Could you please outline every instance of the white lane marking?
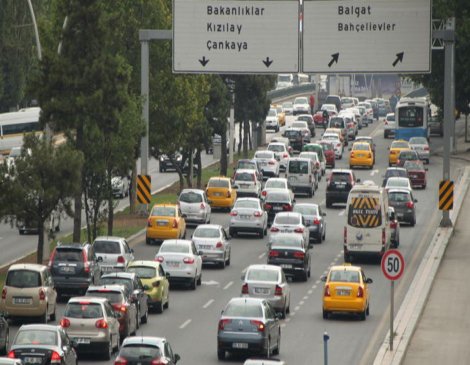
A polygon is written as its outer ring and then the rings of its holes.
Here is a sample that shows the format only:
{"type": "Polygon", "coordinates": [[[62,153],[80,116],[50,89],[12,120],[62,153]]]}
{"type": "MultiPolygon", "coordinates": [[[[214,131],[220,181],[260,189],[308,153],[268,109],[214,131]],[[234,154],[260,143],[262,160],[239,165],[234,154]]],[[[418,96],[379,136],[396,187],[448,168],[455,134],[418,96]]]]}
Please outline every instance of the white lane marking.
{"type": "Polygon", "coordinates": [[[342,210],[338,213],[338,216],[343,216],[345,214],[345,210],[344,209],[342,210]]]}
{"type": "Polygon", "coordinates": [[[296,312],[297,311],[300,309],[300,306],[297,306],[294,308],[296,312]]]}
{"type": "Polygon", "coordinates": [[[204,310],[205,309],[209,307],[215,300],[214,299],[210,299],[207,303],[203,305],[204,310]]]}
{"type": "Polygon", "coordinates": [[[300,301],[299,304],[299,306],[302,306],[304,303],[304,301],[300,301]]]}
{"type": "Polygon", "coordinates": [[[330,265],[331,266],[333,266],[336,262],[336,260],[335,260],[331,262],[330,265]]]}
{"type": "Polygon", "coordinates": [[[317,285],[315,285],[311,288],[314,289],[318,288],[317,287],[317,285]]]}
{"type": "Polygon", "coordinates": [[[309,297],[308,296],[304,296],[303,299],[304,300],[308,300],[309,297]]]}
{"type": "Polygon", "coordinates": [[[212,280],[208,281],[202,281],[202,285],[208,285],[210,286],[219,285],[219,282],[212,280]]]}
{"type": "Polygon", "coordinates": [[[379,170],[378,169],[374,169],[376,170],[373,170],[370,172],[370,176],[373,176],[379,172],[379,170]]]}
{"type": "Polygon", "coordinates": [[[340,258],[342,255],[342,253],[340,253],[335,257],[340,258]]]}
{"type": "Polygon", "coordinates": [[[291,318],[287,318],[286,317],[285,322],[289,323],[287,322],[290,322],[291,318]]]}
{"type": "Polygon", "coordinates": [[[260,259],[261,259],[267,254],[265,252],[261,254],[257,257],[260,259]]]}
{"type": "Polygon", "coordinates": [[[243,274],[245,274],[247,270],[248,267],[244,268],[241,272],[243,274]]]}
{"type": "Polygon", "coordinates": [[[183,329],[193,321],[190,319],[187,320],[178,328],[183,329]]]}
{"type": "Polygon", "coordinates": [[[309,295],[313,293],[313,290],[311,289],[307,291],[309,292],[308,293],[309,295]]]}
{"type": "Polygon", "coordinates": [[[291,312],[290,314],[290,318],[291,317],[295,316],[296,312],[291,312]]]}
{"type": "Polygon", "coordinates": [[[231,281],[227,283],[223,288],[223,290],[227,290],[229,288],[233,285],[233,281],[231,281]]]}
{"type": "Polygon", "coordinates": [[[286,323],[282,323],[281,326],[281,328],[285,328],[286,327],[286,323]]]}

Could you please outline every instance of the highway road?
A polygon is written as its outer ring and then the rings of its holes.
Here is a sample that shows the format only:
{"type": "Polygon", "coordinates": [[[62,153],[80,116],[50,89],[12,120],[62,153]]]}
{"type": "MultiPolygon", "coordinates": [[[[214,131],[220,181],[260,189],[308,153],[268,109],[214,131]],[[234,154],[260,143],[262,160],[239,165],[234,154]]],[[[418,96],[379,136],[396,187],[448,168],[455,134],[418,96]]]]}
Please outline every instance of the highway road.
{"type": "MultiPolygon", "coordinates": [[[[342,244],[343,240],[343,227],[346,219],[344,206],[336,206],[326,210],[327,231],[326,240],[312,249],[311,278],[306,282],[291,282],[291,313],[282,323],[282,336],[280,358],[291,364],[302,365],[323,363],[323,332],[328,332],[330,339],[328,344],[329,364],[371,364],[388,329],[390,294],[390,284],[383,276],[377,262],[361,261],[367,276],[374,280],[371,289],[370,315],[365,322],[353,317],[337,316],[325,321],[321,313],[322,284],[319,279],[331,265],[343,262],[342,244]]],[[[142,326],[138,334],[164,336],[170,341],[175,352],[181,355],[181,364],[207,365],[219,363],[216,353],[216,336],[218,319],[221,311],[230,298],[240,295],[241,281],[240,277],[249,264],[266,263],[266,238],[262,240],[248,236],[232,238],[232,264],[224,269],[205,267],[203,271],[203,284],[194,291],[181,288],[172,288],[170,296],[170,308],[162,314],[151,314],[148,324],[142,326]]],[[[397,309],[415,273],[423,253],[440,219],[440,213],[437,209],[437,187],[442,174],[442,161],[440,157],[432,156],[428,173],[428,187],[424,190],[416,190],[417,206],[417,224],[414,228],[402,226],[400,234],[400,250],[405,257],[406,267],[404,276],[395,285],[395,304],[397,309]]],[[[388,165],[388,147],[392,140],[384,140],[381,123],[375,122],[359,133],[373,136],[377,147],[376,165],[373,170],[355,170],[356,175],[362,180],[372,180],[379,184],[388,165]]],[[[135,241],[134,248],[136,259],[153,258],[159,247],[145,245],[144,236],[135,241]]],[[[312,201],[324,205],[325,193],[325,179],[323,178],[313,198],[298,197],[297,202],[312,201]]],[[[225,212],[217,212],[212,215],[212,222],[227,227],[229,215],[225,212]]],[[[81,358],[80,364],[97,364],[98,360],[93,357],[81,358]]],[[[440,148],[441,138],[432,138],[431,151],[440,148]]],[[[346,153],[342,160],[337,161],[337,167],[348,167],[346,153]]],[[[228,358],[225,363],[241,363],[244,358],[228,358]]],[[[452,174],[455,180],[459,165],[452,164],[452,174]]],[[[65,305],[61,303],[57,315],[59,321],[65,305]]],[[[11,326],[11,337],[15,332],[18,324],[11,326]]],[[[114,362],[99,361],[100,365],[114,362]]],[[[188,229],[188,237],[193,232],[188,229]]]]}

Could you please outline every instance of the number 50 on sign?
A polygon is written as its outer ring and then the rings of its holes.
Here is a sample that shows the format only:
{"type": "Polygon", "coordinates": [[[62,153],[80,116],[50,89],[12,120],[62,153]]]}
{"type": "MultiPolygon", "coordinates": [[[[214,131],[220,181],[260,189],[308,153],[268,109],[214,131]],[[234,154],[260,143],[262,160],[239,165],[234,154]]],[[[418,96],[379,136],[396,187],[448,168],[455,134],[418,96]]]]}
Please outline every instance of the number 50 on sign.
{"type": "Polygon", "coordinates": [[[383,273],[387,279],[394,281],[400,278],[403,273],[405,264],[403,256],[400,251],[396,250],[389,250],[382,256],[381,266],[383,273]]]}

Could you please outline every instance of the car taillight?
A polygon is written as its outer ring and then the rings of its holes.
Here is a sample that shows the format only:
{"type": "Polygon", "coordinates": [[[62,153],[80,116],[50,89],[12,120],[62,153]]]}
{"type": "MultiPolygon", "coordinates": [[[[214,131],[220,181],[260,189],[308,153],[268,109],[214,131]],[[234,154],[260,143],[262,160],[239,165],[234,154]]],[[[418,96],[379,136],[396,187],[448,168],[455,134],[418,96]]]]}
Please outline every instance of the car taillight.
{"type": "Polygon", "coordinates": [[[162,263],[164,261],[164,257],[161,256],[157,256],[155,259],[155,261],[162,263]]]}
{"type": "Polygon", "coordinates": [[[286,153],[284,153],[283,156],[283,158],[287,158],[290,156],[286,153]]]}
{"type": "Polygon", "coordinates": [[[193,264],[195,262],[194,258],[190,257],[185,257],[183,260],[184,263],[187,264],[193,264]]]}
{"type": "Polygon", "coordinates": [[[290,204],[284,204],[283,206],[283,210],[286,211],[292,211],[292,205],[290,204]]]}
{"type": "Polygon", "coordinates": [[[391,221],[390,224],[390,228],[395,229],[397,228],[397,222],[395,221],[391,221]]]}
{"type": "Polygon", "coordinates": [[[410,209],[414,208],[414,202],[410,201],[409,200],[406,204],[406,207],[410,209]]]}
{"type": "Polygon", "coordinates": [[[169,363],[165,360],[160,358],[156,358],[151,361],[150,365],[166,365],[169,363]]]}
{"type": "Polygon", "coordinates": [[[242,291],[241,289],[242,294],[248,294],[249,292],[248,284],[246,283],[245,282],[242,286],[242,291]]]}
{"type": "Polygon", "coordinates": [[[331,296],[329,288],[329,287],[328,283],[327,285],[325,285],[324,291],[324,295],[325,297],[329,297],[331,296]]]}
{"type": "Polygon", "coordinates": [[[276,161],[277,160],[271,160],[267,163],[270,165],[274,165],[276,161]]]}
{"type": "Polygon", "coordinates": [[[267,194],[267,193],[264,189],[261,194],[262,196],[266,196],[267,194]]]}
{"type": "Polygon", "coordinates": [[[95,327],[100,329],[104,329],[108,328],[108,323],[103,319],[101,319],[95,322],[95,327]]]}
{"type": "Polygon", "coordinates": [[[274,250],[270,250],[269,253],[269,257],[278,257],[279,255],[279,251],[274,250]]]}
{"type": "Polygon", "coordinates": [[[368,158],[372,158],[372,156],[370,152],[368,154],[368,158]]]}
{"type": "Polygon", "coordinates": [[[230,214],[230,216],[237,216],[238,214],[238,212],[236,211],[231,211],[230,214]]]}
{"type": "Polygon", "coordinates": [[[336,145],[337,147],[341,147],[341,143],[337,143],[336,145]]]}
{"type": "Polygon", "coordinates": [[[271,227],[270,230],[272,232],[279,232],[279,228],[275,227],[271,227]]]}
{"type": "Polygon", "coordinates": [[[114,363],[114,365],[127,365],[128,361],[124,358],[119,356],[120,357],[117,357],[114,363]]]}
{"type": "Polygon", "coordinates": [[[62,318],[59,323],[62,328],[66,328],[70,327],[70,320],[69,320],[66,318],[62,318]]]}
{"type": "Polygon", "coordinates": [[[387,125],[388,125],[388,124],[387,120],[384,120],[384,124],[387,125]]]}
{"type": "Polygon", "coordinates": [[[343,231],[344,236],[343,239],[345,245],[347,242],[347,228],[345,225],[344,229],[344,233],[343,231]]]}
{"type": "Polygon", "coordinates": [[[218,329],[220,330],[224,330],[224,329],[226,325],[231,323],[233,321],[230,319],[221,319],[223,320],[219,320],[218,329]]]}
{"type": "Polygon", "coordinates": [[[297,228],[293,231],[296,233],[303,233],[304,232],[304,228],[300,227],[297,228]]]}
{"type": "Polygon", "coordinates": [[[200,205],[200,209],[205,209],[206,207],[204,203],[201,203],[200,205]]]}
{"type": "Polygon", "coordinates": [[[8,355],[6,356],[9,358],[15,359],[16,358],[15,355],[14,351],[9,351],[8,355]]]}
{"type": "Polygon", "coordinates": [[[178,221],[175,219],[174,219],[172,224],[172,228],[178,228],[178,221]]]}
{"type": "Polygon", "coordinates": [[[278,285],[276,285],[275,290],[275,295],[277,296],[281,296],[283,295],[283,291],[282,287],[281,287],[278,285]]]}
{"type": "Polygon", "coordinates": [[[128,309],[126,305],[122,304],[114,304],[113,306],[114,310],[120,312],[124,313],[127,312],[128,309]]]}
{"type": "Polygon", "coordinates": [[[303,259],[305,258],[305,254],[302,252],[296,252],[292,255],[296,258],[299,259],[303,259]]]}
{"type": "Polygon", "coordinates": [[[313,220],[313,224],[318,225],[320,224],[320,220],[318,218],[314,218],[313,220]]]}
{"type": "Polygon", "coordinates": [[[46,298],[45,292],[44,289],[40,288],[42,289],[39,289],[39,300],[45,300],[46,298]]]}
{"type": "Polygon", "coordinates": [[[260,211],[255,211],[254,214],[255,217],[261,217],[262,216],[262,212],[260,211]]]}
{"type": "Polygon", "coordinates": [[[216,247],[216,248],[220,248],[218,249],[223,248],[223,246],[222,242],[217,242],[216,247]]]}
{"type": "Polygon", "coordinates": [[[5,289],[4,287],[2,290],[2,299],[6,299],[7,291],[6,287],[5,289]]]}
{"type": "Polygon", "coordinates": [[[357,296],[359,298],[363,298],[364,296],[364,291],[362,287],[360,286],[358,287],[357,296]]]}
{"type": "Polygon", "coordinates": [[[147,226],[150,227],[152,226],[152,222],[150,218],[147,220],[147,226]]]}
{"type": "Polygon", "coordinates": [[[353,150],[350,154],[350,157],[353,158],[354,158],[354,154],[353,150]]]}
{"type": "Polygon", "coordinates": [[[52,267],[52,265],[56,252],[56,248],[54,248],[52,253],[50,257],[50,259],[48,265],[50,267],[52,267]]]}
{"type": "Polygon", "coordinates": [[[427,146],[425,146],[424,149],[425,151],[429,151],[429,147],[427,146]]]}
{"type": "Polygon", "coordinates": [[[84,270],[87,274],[88,273],[90,272],[90,264],[87,260],[86,252],[83,249],[82,254],[82,256],[84,264],[84,270]]]}
{"type": "Polygon", "coordinates": [[[257,327],[258,332],[264,332],[265,328],[265,324],[261,321],[257,320],[250,320],[250,323],[255,326],[257,327]]]}
{"type": "Polygon", "coordinates": [[[230,198],[231,196],[231,192],[229,191],[228,190],[226,194],[227,198],[230,198]]]}
{"type": "Polygon", "coordinates": [[[125,263],[125,261],[124,256],[118,256],[117,261],[117,263],[125,263]]]}
{"type": "Polygon", "coordinates": [[[270,204],[265,204],[265,210],[269,210],[272,209],[272,205],[270,204]]]}
{"type": "Polygon", "coordinates": [[[62,360],[61,356],[56,351],[52,351],[51,355],[50,364],[61,364],[62,360]]]}

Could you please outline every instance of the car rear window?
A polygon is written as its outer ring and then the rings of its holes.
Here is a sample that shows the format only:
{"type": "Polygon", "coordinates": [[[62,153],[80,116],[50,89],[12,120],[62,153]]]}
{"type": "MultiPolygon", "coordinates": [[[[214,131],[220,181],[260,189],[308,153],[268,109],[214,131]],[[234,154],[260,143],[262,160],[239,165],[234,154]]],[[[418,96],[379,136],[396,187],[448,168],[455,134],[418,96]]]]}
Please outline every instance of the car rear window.
{"type": "Polygon", "coordinates": [[[243,317],[262,317],[263,315],[262,309],[260,304],[238,303],[230,303],[226,308],[223,314],[226,316],[243,317]]]}
{"type": "Polygon", "coordinates": [[[86,296],[88,296],[104,298],[108,299],[109,302],[113,304],[116,303],[121,303],[124,301],[124,297],[122,293],[123,292],[107,290],[102,289],[104,290],[88,290],[86,294],[86,296]]]}
{"type": "Polygon", "coordinates": [[[38,330],[27,329],[23,330],[19,330],[15,339],[14,345],[57,345],[57,333],[53,331],[45,330],[38,330]]]}
{"type": "Polygon", "coordinates": [[[93,245],[94,248],[96,253],[109,254],[120,254],[121,250],[119,242],[115,241],[95,241],[93,245]]]}
{"type": "Polygon", "coordinates": [[[155,346],[143,344],[130,344],[120,348],[120,356],[126,359],[135,361],[139,360],[141,361],[145,359],[151,359],[158,358],[162,356],[161,350],[155,346]]]}
{"type": "Polygon", "coordinates": [[[350,282],[359,283],[360,281],[359,272],[346,270],[335,270],[330,273],[330,281],[339,282],[350,282]]]}
{"type": "Polygon", "coordinates": [[[330,180],[333,182],[346,182],[346,183],[350,182],[351,179],[350,174],[346,173],[333,173],[330,180]]]}
{"type": "Polygon", "coordinates": [[[100,304],[96,303],[90,303],[85,301],[83,302],[77,302],[69,303],[66,308],[64,314],[65,317],[74,318],[90,319],[103,317],[102,309],[100,304]]]}
{"type": "Polygon", "coordinates": [[[290,225],[297,225],[301,223],[301,220],[299,216],[297,215],[277,215],[275,219],[275,223],[277,224],[290,225]]]}
{"type": "Polygon", "coordinates": [[[197,237],[206,238],[219,238],[220,236],[220,232],[218,228],[206,227],[199,227],[194,231],[193,236],[197,237]]]}
{"type": "Polygon", "coordinates": [[[276,235],[271,238],[270,243],[272,247],[279,246],[286,246],[296,248],[300,248],[302,245],[302,237],[299,236],[295,234],[287,234],[285,235],[276,235]]]}
{"type": "Polygon", "coordinates": [[[351,198],[348,208],[348,225],[358,228],[374,228],[380,226],[382,223],[382,217],[380,203],[380,195],[366,194],[363,195],[359,194],[358,196],[351,198]]]}
{"type": "Polygon", "coordinates": [[[278,152],[283,152],[285,149],[285,145],[279,144],[275,144],[277,145],[270,144],[267,149],[271,151],[278,152]]]}
{"type": "Polygon", "coordinates": [[[252,269],[250,270],[249,270],[246,276],[246,280],[259,281],[272,282],[276,282],[278,281],[279,275],[278,271],[263,269],[252,269]]]}
{"type": "Polygon", "coordinates": [[[203,201],[202,194],[197,193],[193,192],[184,192],[180,195],[179,199],[181,202],[188,203],[199,203],[203,201]]]}
{"type": "Polygon", "coordinates": [[[388,169],[385,174],[386,179],[387,178],[392,177],[406,177],[408,176],[406,170],[390,169],[388,169]]]}
{"type": "Polygon", "coordinates": [[[267,193],[266,202],[288,202],[290,201],[290,197],[288,193],[270,191],[267,193]]]}
{"type": "Polygon", "coordinates": [[[411,200],[410,196],[408,193],[404,192],[389,192],[388,195],[390,201],[397,202],[407,202],[411,200]]]}
{"type": "Polygon", "coordinates": [[[156,268],[147,266],[131,266],[127,268],[127,271],[133,273],[137,274],[140,278],[145,279],[152,278],[156,276],[156,268]]]}
{"type": "Polygon", "coordinates": [[[229,186],[229,181],[225,179],[210,179],[208,183],[208,187],[213,187],[228,188],[229,186]]]}
{"type": "Polygon", "coordinates": [[[160,216],[175,217],[176,215],[176,211],[175,207],[157,206],[158,207],[154,207],[151,214],[153,216],[160,216]]]}
{"type": "Polygon", "coordinates": [[[246,162],[248,161],[240,162],[239,160],[237,169],[249,169],[256,170],[256,164],[253,162],[246,162]]]}
{"type": "Polygon", "coordinates": [[[359,144],[355,143],[353,146],[353,150],[368,151],[369,151],[370,148],[368,144],[364,143],[359,144]]]}
{"type": "Polygon", "coordinates": [[[414,151],[402,151],[401,153],[400,151],[399,158],[402,159],[417,159],[418,157],[417,153],[414,151]]]}
{"type": "Polygon", "coordinates": [[[55,252],[54,259],[56,261],[78,262],[82,262],[83,260],[83,254],[82,250],[71,248],[63,248],[57,247],[55,252]]]}
{"type": "Polygon", "coordinates": [[[132,291],[133,287],[132,283],[132,279],[128,278],[116,277],[102,277],[100,280],[101,285],[123,285],[125,286],[127,291],[132,291]]]}
{"type": "Polygon", "coordinates": [[[254,174],[245,172],[241,173],[236,173],[234,179],[236,181],[240,181],[251,182],[255,180],[254,174]]]}
{"type": "Polygon", "coordinates": [[[32,288],[41,286],[41,277],[39,272],[28,270],[9,270],[6,280],[6,286],[22,288],[32,288]]]}
{"type": "Polygon", "coordinates": [[[239,208],[248,208],[257,209],[259,208],[259,204],[257,201],[249,200],[237,200],[235,204],[234,209],[239,208]]]}
{"type": "Polygon", "coordinates": [[[309,172],[308,170],[308,166],[309,162],[307,161],[302,161],[290,160],[289,163],[288,172],[291,173],[305,173],[305,174],[309,172]]]}
{"type": "Polygon", "coordinates": [[[404,168],[408,170],[424,170],[424,167],[422,163],[417,161],[406,161],[404,165],[404,168]]]}
{"type": "Polygon", "coordinates": [[[317,206],[301,205],[295,205],[293,209],[294,212],[297,212],[303,215],[318,215],[318,208],[317,206]]]}
{"type": "Polygon", "coordinates": [[[159,251],[161,253],[189,253],[190,251],[189,245],[175,244],[166,244],[162,245],[159,251]]]}
{"type": "Polygon", "coordinates": [[[285,136],[289,138],[289,137],[291,138],[301,136],[301,131],[295,130],[286,130],[285,132],[285,136]]]}
{"type": "Polygon", "coordinates": [[[344,128],[344,119],[342,118],[336,117],[338,118],[332,118],[329,123],[330,127],[340,128],[344,128]]]}
{"type": "Polygon", "coordinates": [[[259,153],[259,152],[255,154],[255,158],[268,159],[269,159],[273,158],[273,154],[272,152],[266,153],[268,152],[263,152],[259,153]]]}
{"type": "Polygon", "coordinates": [[[299,116],[298,115],[297,120],[301,121],[310,122],[314,119],[313,118],[307,115],[303,116],[299,116]]]}

